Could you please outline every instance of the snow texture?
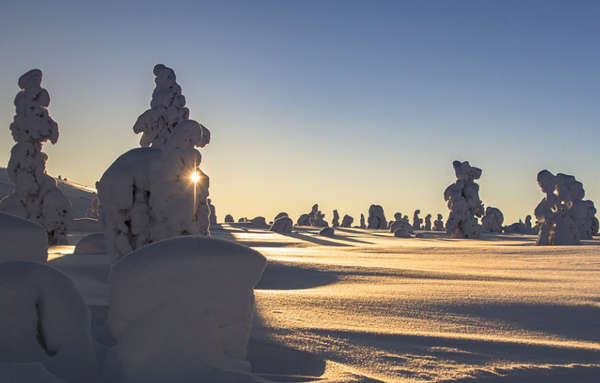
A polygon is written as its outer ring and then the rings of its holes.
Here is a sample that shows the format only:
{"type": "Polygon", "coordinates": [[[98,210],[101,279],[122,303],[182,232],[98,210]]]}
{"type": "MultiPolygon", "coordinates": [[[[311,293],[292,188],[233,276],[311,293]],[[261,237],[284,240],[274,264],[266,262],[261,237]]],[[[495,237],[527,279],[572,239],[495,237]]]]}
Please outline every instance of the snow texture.
{"type": "Polygon", "coordinates": [[[77,244],[74,250],[74,255],[80,255],[101,254],[106,253],[106,241],[105,237],[103,233],[92,233],[82,238],[77,244]]]}
{"type": "Polygon", "coordinates": [[[48,242],[52,245],[66,243],[67,226],[71,219],[71,204],[57,186],[56,180],[46,174],[45,166],[47,159],[47,155],[41,151],[43,143],[49,140],[53,145],[57,142],[59,134],[57,124],[49,115],[47,108],[50,102],[50,97],[46,89],[41,87],[42,73],[39,69],[33,69],[21,76],[17,82],[21,90],[14,99],[16,113],[10,127],[13,138],[17,143],[13,146],[7,169],[9,178],[15,186],[11,194],[0,201],[0,210],[15,215],[37,222],[47,229],[48,242]]]}
{"type": "Polygon", "coordinates": [[[598,227],[598,221],[595,217],[596,210],[592,201],[584,201],[585,192],[582,183],[576,180],[574,176],[559,173],[555,175],[547,170],[541,170],[537,176],[538,184],[545,196],[535,209],[535,215],[539,224],[537,245],[568,245],[579,244],[580,239],[591,239],[598,227]]]}
{"type": "Polygon", "coordinates": [[[421,230],[421,226],[424,220],[419,217],[419,214],[422,212],[418,209],[414,211],[413,218],[413,230],[421,230]]]}
{"type": "Polygon", "coordinates": [[[332,227],[336,227],[340,226],[339,219],[339,214],[337,210],[333,210],[333,216],[332,223],[332,227]]]}
{"type": "Polygon", "coordinates": [[[233,223],[235,222],[233,216],[229,214],[227,214],[224,219],[224,222],[227,223],[233,223]]]}
{"type": "Polygon", "coordinates": [[[444,225],[443,218],[442,214],[437,214],[437,218],[434,222],[434,230],[437,231],[444,231],[444,225]]]}
{"type": "Polygon", "coordinates": [[[254,307],[253,288],[260,279],[266,264],[266,259],[259,253],[249,248],[227,241],[199,236],[187,236],[163,240],[137,250],[115,264],[112,271],[111,280],[109,326],[117,342],[109,359],[110,381],[133,383],[211,381],[207,379],[215,368],[249,372],[250,366],[246,360],[246,349],[250,332],[254,307]]]}
{"type": "Polygon", "coordinates": [[[318,204],[314,204],[312,207],[311,212],[307,214],[303,214],[298,218],[297,223],[298,226],[306,226],[325,227],[329,224],[324,220],[324,215],[318,208],[318,204]]]}
{"type": "Polygon", "coordinates": [[[444,198],[447,202],[450,213],[446,225],[446,232],[455,238],[478,238],[480,234],[481,230],[476,217],[481,217],[484,212],[483,204],[479,197],[479,185],[473,181],[479,179],[482,173],[481,169],[470,166],[469,162],[454,161],[453,164],[457,181],[448,187],[444,192],[444,198]]]}
{"type": "Polygon", "coordinates": [[[38,362],[44,365],[47,370],[67,383],[95,382],[97,373],[96,357],[90,331],[91,322],[88,308],[75,286],[72,280],[59,271],[44,264],[18,261],[0,264],[0,279],[2,283],[0,289],[0,339],[0,360],[9,363],[33,363],[38,362]]]}
{"type": "Polygon", "coordinates": [[[488,206],[485,210],[485,214],[482,219],[482,230],[486,232],[495,233],[500,233],[503,231],[503,227],[504,217],[501,211],[497,208],[488,206]]]}
{"type": "Polygon", "coordinates": [[[387,221],[385,217],[383,207],[379,205],[373,205],[375,204],[369,206],[368,225],[367,229],[387,229],[387,221]]]}
{"type": "Polygon", "coordinates": [[[291,218],[284,212],[277,214],[269,230],[275,232],[283,234],[291,232],[293,227],[293,222],[291,218]]]}
{"type": "Polygon", "coordinates": [[[156,86],[151,103],[151,109],[142,114],[134,126],[134,132],[144,132],[140,144],[145,147],[131,150],[120,156],[106,171],[96,186],[101,204],[101,214],[109,251],[115,261],[139,247],[159,240],[176,236],[194,234],[209,235],[209,218],[210,212],[208,201],[209,178],[200,170],[201,154],[194,148],[206,146],[210,140],[210,131],[197,122],[187,119],[189,112],[185,106],[185,99],[181,94],[181,89],[175,81],[175,74],[171,69],[159,64],[154,68],[156,86]],[[195,174],[198,179],[195,184],[190,177],[195,174]]]}
{"type": "Polygon", "coordinates": [[[343,217],[340,227],[351,227],[354,221],[354,218],[351,216],[347,214],[343,217]]]}
{"type": "Polygon", "coordinates": [[[0,262],[15,261],[24,261],[46,263],[47,259],[48,237],[45,229],[40,225],[22,218],[8,214],[0,213],[0,242],[2,246],[0,253],[0,262]]]}

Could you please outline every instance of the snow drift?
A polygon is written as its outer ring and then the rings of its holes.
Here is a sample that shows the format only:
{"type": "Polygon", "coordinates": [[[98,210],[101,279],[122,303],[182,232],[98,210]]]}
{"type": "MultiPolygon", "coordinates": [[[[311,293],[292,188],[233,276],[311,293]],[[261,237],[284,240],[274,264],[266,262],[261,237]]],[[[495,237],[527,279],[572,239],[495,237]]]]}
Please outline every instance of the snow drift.
{"type": "Polygon", "coordinates": [[[260,279],[267,261],[259,252],[231,242],[200,236],[184,236],[160,241],[137,250],[119,261],[113,268],[111,278],[109,325],[117,342],[111,360],[111,382],[157,382],[204,381],[214,368],[239,371],[249,371],[250,367],[245,358],[252,320],[254,299],[253,288],[260,279]]]}
{"type": "Polygon", "coordinates": [[[46,263],[48,255],[47,252],[48,243],[46,230],[40,225],[22,218],[3,213],[0,213],[0,242],[2,246],[0,253],[0,262],[13,261],[25,261],[46,263]]]}

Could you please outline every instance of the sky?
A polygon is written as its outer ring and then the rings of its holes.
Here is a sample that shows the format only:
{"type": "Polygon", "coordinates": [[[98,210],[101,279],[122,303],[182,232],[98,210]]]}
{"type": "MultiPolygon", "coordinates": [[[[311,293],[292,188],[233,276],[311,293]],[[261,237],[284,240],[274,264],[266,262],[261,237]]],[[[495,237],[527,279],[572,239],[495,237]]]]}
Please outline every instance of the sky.
{"type": "Polygon", "coordinates": [[[317,202],[330,221],[333,209],[358,218],[373,203],[382,205],[389,220],[396,211],[411,216],[417,207],[424,214],[448,214],[442,191],[455,180],[451,161],[466,160],[483,170],[479,194],[485,205],[501,208],[508,224],[531,213],[543,196],[536,183],[536,173],[543,169],[575,175],[584,185],[587,197],[600,205],[600,105],[600,1],[159,1],[0,1],[0,124],[0,166],[6,166],[13,142],[10,132],[18,76],[35,67],[44,71],[43,86],[51,93],[50,115],[59,123],[60,137],[57,145],[45,144],[48,173],[93,186],[105,170],[121,153],[140,145],[132,125],[148,107],[154,85],[152,67],[160,62],[174,69],[187,101],[191,117],[211,129],[211,143],[202,150],[202,170],[210,176],[210,193],[220,221],[227,212],[237,217],[266,216],[268,221],[281,210],[295,218],[317,202]]]}

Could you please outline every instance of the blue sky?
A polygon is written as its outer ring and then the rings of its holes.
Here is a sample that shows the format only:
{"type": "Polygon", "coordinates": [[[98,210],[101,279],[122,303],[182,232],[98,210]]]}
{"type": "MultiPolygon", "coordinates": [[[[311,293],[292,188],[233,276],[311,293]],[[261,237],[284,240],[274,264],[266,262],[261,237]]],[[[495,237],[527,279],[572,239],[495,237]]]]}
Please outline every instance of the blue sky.
{"type": "Polygon", "coordinates": [[[573,174],[584,184],[588,197],[600,204],[600,185],[598,153],[600,110],[600,2],[569,1],[401,1],[131,2],[35,2],[2,0],[0,7],[0,118],[6,129],[0,129],[0,165],[6,165],[13,142],[8,129],[13,116],[17,77],[34,66],[44,70],[44,85],[51,95],[50,113],[59,124],[62,135],[57,145],[45,145],[48,172],[92,185],[116,157],[139,143],[131,128],[138,115],[147,109],[153,87],[152,66],[161,62],[175,69],[193,117],[211,129],[213,142],[203,150],[203,168],[211,178],[211,193],[219,215],[271,217],[283,209],[295,217],[317,201],[330,220],[332,208],[358,217],[372,203],[382,203],[390,219],[397,210],[411,216],[414,209],[448,215],[441,193],[454,179],[451,163],[454,159],[467,160],[483,169],[480,194],[485,204],[502,209],[508,223],[531,212],[542,197],[534,176],[542,169],[573,174]]]}

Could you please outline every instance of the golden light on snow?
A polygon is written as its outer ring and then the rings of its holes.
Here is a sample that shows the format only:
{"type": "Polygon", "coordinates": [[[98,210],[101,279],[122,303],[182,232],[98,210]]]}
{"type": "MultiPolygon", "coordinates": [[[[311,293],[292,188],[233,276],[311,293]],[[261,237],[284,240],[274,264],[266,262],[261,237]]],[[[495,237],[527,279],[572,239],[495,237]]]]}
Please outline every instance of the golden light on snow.
{"type": "Polygon", "coordinates": [[[190,180],[195,184],[197,184],[198,183],[200,179],[200,175],[197,171],[193,171],[190,175],[190,180]]]}

